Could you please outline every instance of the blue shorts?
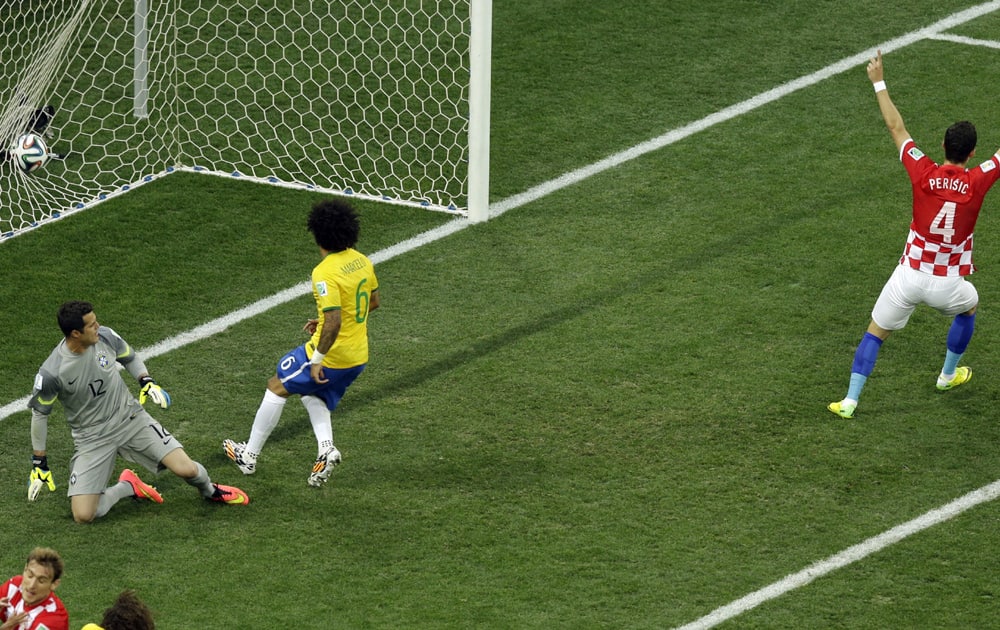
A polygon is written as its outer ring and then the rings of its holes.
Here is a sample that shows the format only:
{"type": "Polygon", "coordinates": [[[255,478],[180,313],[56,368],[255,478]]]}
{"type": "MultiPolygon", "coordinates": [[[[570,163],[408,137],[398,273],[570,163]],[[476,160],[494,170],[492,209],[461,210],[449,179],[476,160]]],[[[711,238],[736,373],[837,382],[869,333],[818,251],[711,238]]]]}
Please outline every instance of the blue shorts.
{"type": "Polygon", "coordinates": [[[312,380],[310,372],[310,363],[303,344],[288,353],[278,362],[276,375],[288,392],[303,396],[310,395],[318,397],[324,400],[329,410],[335,410],[346,389],[362,372],[365,368],[366,364],[343,369],[324,367],[324,374],[328,381],[324,384],[319,384],[312,380]]]}

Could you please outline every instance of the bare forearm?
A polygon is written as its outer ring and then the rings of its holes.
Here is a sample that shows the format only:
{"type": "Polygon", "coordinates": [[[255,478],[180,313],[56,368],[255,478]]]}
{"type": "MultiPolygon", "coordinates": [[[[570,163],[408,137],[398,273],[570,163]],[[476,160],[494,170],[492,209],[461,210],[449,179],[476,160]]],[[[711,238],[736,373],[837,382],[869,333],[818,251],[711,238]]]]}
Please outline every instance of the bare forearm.
{"type": "Polygon", "coordinates": [[[882,115],[886,125],[893,137],[900,133],[905,133],[905,127],[901,115],[889,96],[887,90],[882,90],[877,94],[878,104],[882,115]]]}
{"type": "Polygon", "coordinates": [[[325,326],[317,343],[317,349],[324,354],[329,351],[332,347],[339,333],[339,323],[335,326],[325,326]]]}
{"type": "Polygon", "coordinates": [[[905,128],[901,115],[889,95],[884,78],[884,71],[882,55],[880,49],[876,57],[871,59],[867,67],[867,74],[874,87],[879,107],[884,120],[897,148],[901,148],[903,143],[908,139],[909,135],[905,128]]]}

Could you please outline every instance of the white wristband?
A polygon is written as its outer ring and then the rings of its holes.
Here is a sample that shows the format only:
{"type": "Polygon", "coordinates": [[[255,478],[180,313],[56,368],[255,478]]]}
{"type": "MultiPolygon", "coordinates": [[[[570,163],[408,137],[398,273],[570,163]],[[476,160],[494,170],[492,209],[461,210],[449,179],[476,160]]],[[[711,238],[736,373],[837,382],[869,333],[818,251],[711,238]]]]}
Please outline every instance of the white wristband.
{"type": "Polygon", "coordinates": [[[873,84],[874,89],[875,93],[887,90],[885,80],[881,80],[874,83],[873,84]]]}
{"type": "Polygon", "coordinates": [[[313,365],[321,365],[325,357],[325,353],[322,353],[317,350],[315,350],[312,355],[310,362],[313,365]]]}

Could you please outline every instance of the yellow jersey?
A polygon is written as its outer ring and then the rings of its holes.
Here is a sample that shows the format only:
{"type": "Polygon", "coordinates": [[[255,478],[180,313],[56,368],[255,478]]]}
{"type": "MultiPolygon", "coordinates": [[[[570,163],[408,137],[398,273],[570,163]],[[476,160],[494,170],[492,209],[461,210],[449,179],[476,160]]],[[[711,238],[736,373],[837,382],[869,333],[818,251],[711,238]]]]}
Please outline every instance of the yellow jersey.
{"type": "Polygon", "coordinates": [[[333,310],[341,310],[341,327],[333,345],[324,358],[323,366],[340,369],[358,366],[368,362],[368,347],[367,324],[371,294],[379,289],[372,262],[364,255],[351,247],[343,251],[329,253],[312,271],[312,290],[317,307],[319,323],[307,346],[310,359],[321,336],[326,312],[333,310]]]}

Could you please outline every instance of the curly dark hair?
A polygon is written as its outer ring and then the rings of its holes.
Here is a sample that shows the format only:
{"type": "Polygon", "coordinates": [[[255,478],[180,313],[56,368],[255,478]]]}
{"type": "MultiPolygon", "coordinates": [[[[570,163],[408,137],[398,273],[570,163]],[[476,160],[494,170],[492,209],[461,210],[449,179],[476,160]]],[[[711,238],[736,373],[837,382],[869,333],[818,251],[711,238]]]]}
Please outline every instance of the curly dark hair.
{"type": "Polygon", "coordinates": [[[155,627],[151,610],[139,598],[133,590],[125,590],[118,597],[114,604],[105,610],[101,625],[104,630],[154,630],[155,627]]]}
{"type": "Polygon", "coordinates": [[[317,245],[330,252],[339,252],[355,246],[360,232],[360,223],[353,207],[345,201],[337,199],[330,199],[317,202],[312,208],[307,221],[308,230],[313,233],[317,245]]]}
{"type": "Polygon", "coordinates": [[[82,301],[70,301],[63,304],[60,308],[57,315],[57,320],[60,328],[65,336],[68,338],[73,331],[82,331],[85,325],[83,318],[85,315],[93,311],[93,305],[88,302],[82,301]]]}
{"type": "Polygon", "coordinates": [[[963,164],[968,160],[977,143],[977,132],[975,127],[971,122],[961,121],[953,124],[946,131],[944,140],[945,156],[948,161],[954,164],[963,164]]]}

